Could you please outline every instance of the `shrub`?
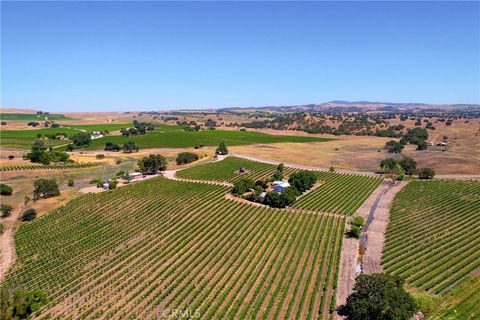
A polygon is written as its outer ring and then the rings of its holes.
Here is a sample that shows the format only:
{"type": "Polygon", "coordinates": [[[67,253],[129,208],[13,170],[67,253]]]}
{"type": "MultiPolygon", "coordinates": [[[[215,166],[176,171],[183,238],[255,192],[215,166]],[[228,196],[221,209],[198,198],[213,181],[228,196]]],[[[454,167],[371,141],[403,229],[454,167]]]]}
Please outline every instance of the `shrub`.
{"type": "Polygon", "coordinates": [[[23,212],[22,216],[21,217],[23,221],[30,221],[36,218],[37,214],[36,210],[32,208],[30,208],[23,212]]]}
{"type": "Polygon", "coordinates": [[[98,178],[94,178],[90,180],[89,183],[89,184],[93,184],[98,185],[100,183],[102,183],[102,180],[98,178]]]}
{"type": "Polygon", "coordinates": [[[111,142],[107,142],[105,145],[105,146],[104,150],[107,151],[120,151],[120,146],[117,144],[111,142]]]}
{"type": "Polygon", "coordinates": [[[121,170],[117,172],[116,175],[116,176],[120,176],[125,175],[125,171],[121,170]]]}
{"type": "Polygon", "coordinates": [[[121,160],[117,160],[116,163],[118,165],[122,163],[122,161],[121,160]]]}
{"type": "Polygon", "coordinates": [[[177,166],[178,165],[185,164],[193,162],[198,160],[199,158],[199,157],[196,153],[188,152],[181,152],[183,153],[179,153],[176,159],[177,166]]]}
{"type": "Polygon", "coordinates": [[[104,159],[105,157],[105,155],[103,154],[97,154],[96,157],[96,159],[104,159]]]}
{"type": "Polygon", "coordinates": [[[353,225],[359,227],[363,227],[364,223],[365,223],[365,219],[364,218],[360,216],[356,216],[356,218],[355,216],[352,222],[353,225]]]}
{"type": "Polygon", "coordinates": [[[73,179],[69,179],[67,182],[67,186],[69,187],[73,187],[74,185],[74,180],[73,179]]]}
{"type": "Polygon", "coordinates": [[[11,205],[5,204],[1,204],[0,206],[0,210],[2,214],[1,216],[3,217],[7,217],[11,215],[11,210],[12,212],[13,208],[11,205]]]}
{"type": "Polygon", "coordinates": [[[117,181],[113,180],[112,180],[107,184],[109,185],[109,189],[111,190],[116,189],[117,185],[117,181]]]}
{"type": "Polygon", "coordinates": [[[355,225],[352,225],[350,231],[348,233],[349,236],[355,238],[360,238],[361,232],[361,228],[355,225]]]}
{"type": "Polygon", "coordinates": [[[329,172],[333,172],[331,173],[335,172],[335,167],[332,166],[329,168],[329,172]]]}
{"type": "Polygon", "coordinates": [[[8,185],[4,184],[0,184],[0,194],[5,196],[9,196],[12,195],[13,191],[13,189],[8,185]]]}
{"type": "Polygon", "coordinates": [[[0,235],[3,234],[5,229],[5,225],[2,223],[0,223],[0,235]]]}
{"type": "Polygon", "coordinates": [[[139,151],[139,147],[132,141],[128,141],[128,142],[124,144],[122,148],[123,152],[128,153],[137,152],[139,151]]]}
{"type": "Polygon", "coordinates": [[[429,168],[423,168],[418,170],[418,175],[420,179],[433,179],[435,175],[435,171],[433,169],[429,168]]]}

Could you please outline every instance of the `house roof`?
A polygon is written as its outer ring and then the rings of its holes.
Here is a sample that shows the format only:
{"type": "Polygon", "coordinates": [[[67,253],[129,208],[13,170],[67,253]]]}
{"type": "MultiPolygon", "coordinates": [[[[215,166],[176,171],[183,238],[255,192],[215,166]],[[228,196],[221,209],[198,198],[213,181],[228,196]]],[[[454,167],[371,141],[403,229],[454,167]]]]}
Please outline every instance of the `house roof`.
{"type": "Polygon", "coordinates": [[[273,186],[280,186],[284,188],[290,187],[290,185],[288,181],[274,181],[273,184],[273,186]]]}

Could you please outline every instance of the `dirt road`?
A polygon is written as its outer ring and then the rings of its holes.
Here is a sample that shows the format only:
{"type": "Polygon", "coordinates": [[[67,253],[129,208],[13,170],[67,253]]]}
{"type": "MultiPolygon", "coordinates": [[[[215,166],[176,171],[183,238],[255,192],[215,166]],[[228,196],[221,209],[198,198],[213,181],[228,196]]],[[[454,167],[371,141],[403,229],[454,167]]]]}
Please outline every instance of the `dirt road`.
{"type": "Polygon", "coordinates": [[[18,219],[25,205],[21,204],[21,205],[14,209],[9,217],[5,218],[1,218],[1,222],[6,226],[6,229],[2,235],[0,235],[0,283],[2,282],[10,266],[14,264],[16,256],[15,252],[14,235],[14,230],[13,226],[14,222],[18,219]]]}

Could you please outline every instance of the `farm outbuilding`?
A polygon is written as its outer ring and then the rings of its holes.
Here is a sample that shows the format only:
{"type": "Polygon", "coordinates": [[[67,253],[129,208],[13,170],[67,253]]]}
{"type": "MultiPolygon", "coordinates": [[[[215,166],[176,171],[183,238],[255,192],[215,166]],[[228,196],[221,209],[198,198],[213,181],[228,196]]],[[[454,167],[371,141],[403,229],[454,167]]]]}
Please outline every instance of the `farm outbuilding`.
{"type": "Polygon", "coordinates": [[[290,187],[290,185],[288,181],[274,181],[272,184],[273,189],[278,193],[282,193],[284,192],[286,188],[290,187]]]}

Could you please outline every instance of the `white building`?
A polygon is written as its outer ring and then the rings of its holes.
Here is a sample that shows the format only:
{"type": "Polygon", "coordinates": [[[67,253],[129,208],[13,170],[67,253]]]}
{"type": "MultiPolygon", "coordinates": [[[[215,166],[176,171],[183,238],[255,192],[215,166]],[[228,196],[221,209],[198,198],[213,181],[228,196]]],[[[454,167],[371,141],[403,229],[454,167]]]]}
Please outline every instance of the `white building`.
{"type": "Polygon", "coordinates": [[[129,178],[134,179],[142,178],[143,176],[143,174],[139,172],[132,172],[134,173],[130,173],[128,174],[129,178]]]}
{"type": "Polygon", "coordinates": [[[92,140],[95,139],[102,138],[104,136],[101,132],[93,131],[90,136],[92,140]]]}
{"type": "Polygon", "coordinates": [[[273,189],[278,193],[282,193],[284,192],[286,188],[290,187],[290,185],[288,181],[274,181],[272,184],[273,189]]]}

